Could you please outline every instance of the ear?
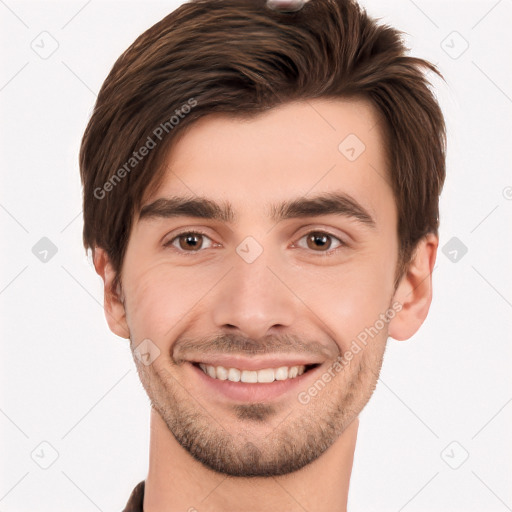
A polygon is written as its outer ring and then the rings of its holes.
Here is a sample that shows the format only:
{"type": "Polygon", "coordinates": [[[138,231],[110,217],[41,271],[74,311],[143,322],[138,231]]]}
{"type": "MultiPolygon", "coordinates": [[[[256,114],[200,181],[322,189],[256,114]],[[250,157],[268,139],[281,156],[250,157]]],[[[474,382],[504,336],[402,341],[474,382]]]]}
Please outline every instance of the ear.
{"type": "Polygon", "coordinates": [[[436,235],[429,233],[418,242],[410,262],[396,289],[392,303],[396,301],[400,304],[402,308],[389,323],[388,335],[397,340],[406,340],[415,334],[424,321],[428,313],[432,298],[432,273],[435,263],[439,241],[436,235]]]}
{"type": "Polygon", "coordinates": [[[114,281],[116,274],[104,249],[96,247],[93,254],[94,265],[97,273],[102,277],[104,284],[104,309],[107,322],[111,331],[115,334],[123,338],[129,339],[130,335],[129,329],[126,320],[126,314],[122,294],[121,285],[114,289],[114,281]]]}

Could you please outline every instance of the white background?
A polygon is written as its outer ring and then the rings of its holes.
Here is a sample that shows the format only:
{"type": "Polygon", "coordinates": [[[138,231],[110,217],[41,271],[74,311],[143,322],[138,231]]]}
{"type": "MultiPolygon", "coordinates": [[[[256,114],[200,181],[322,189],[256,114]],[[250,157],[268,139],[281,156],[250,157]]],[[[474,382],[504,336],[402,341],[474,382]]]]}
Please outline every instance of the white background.
{"type": "MultiPolygon", "coordinates": [[[[2,316],[0,391],[0,512],[122,510],[134,485],[147,476],[150,404],[138,379],[127,342],[109,332],[102,310],[102,283],[87,260],[82,246],[81,191],[78,167],[79,144],[99,90],[115,60],[137,36],[182,3],[140,1],[22,2],[0,0],[1,73],[0,78],[2,187],[0,193],[0,220],[2,227],[0,306],[2,316]],[[58,252],[44,263],[31,250],[42,237],[50,238],[58,252]],[[46,48],[58,43],[57,51],[44,60],[32,48],[43,36],[46,48]],[[51,463],[55,449],[59,456],[47,470],[39,466],[51,463]]],[[[362,415],[349,500],[349,511],[512,511],[512,380],[511,373],[512,283],[512,177],[510,166],[512,103],[511,38],[512,1],[363,0],[369,13],[406,32],[412,53],[437,63],[447,82],[434,81],[449,129],[447,179],[441,200],[441,249],[455,236],[469,249],[456,263],[440,251],[434,274],[434,298],[429,317],[416,336],[402,343],[390,339],[378,388],[362,415]]]]}

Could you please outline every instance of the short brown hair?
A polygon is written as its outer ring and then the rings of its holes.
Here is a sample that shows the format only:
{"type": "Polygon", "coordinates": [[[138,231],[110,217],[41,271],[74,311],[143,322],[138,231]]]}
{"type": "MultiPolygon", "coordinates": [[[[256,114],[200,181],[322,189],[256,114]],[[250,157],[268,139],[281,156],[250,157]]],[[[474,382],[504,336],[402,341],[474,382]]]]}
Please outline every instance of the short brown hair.
{"type": "Polygon", "coordinates": [[[439,221],[438,201],[445,177],[445,128],[443,116],[426,76],[429,70],[441,76],[436,67],[427,61],[408,56],[399,30],[375,22],[354,0],[310,0],[300,11],[284,13],[269,9],[264,0],[193,0],[182,5],[146,31],[119,57],[102,86],[82,141],[79,158],[83,187],[84,243],[85,249],[101,247],[106,251],[119,279],[133,219],[146,194],[159,186],[165,174],[164,163],[172,142],[194,121],[211,113],[250,117],[286,102],[319,98],[366,98],[384,121],[383,131],[387,141],[387,160],[398,213],[399,262],[397,277],[401,276],[416,244],[427,232],[437,233],[439,221]],[[162,138],[155,141],[157,129],[162,138]]]}

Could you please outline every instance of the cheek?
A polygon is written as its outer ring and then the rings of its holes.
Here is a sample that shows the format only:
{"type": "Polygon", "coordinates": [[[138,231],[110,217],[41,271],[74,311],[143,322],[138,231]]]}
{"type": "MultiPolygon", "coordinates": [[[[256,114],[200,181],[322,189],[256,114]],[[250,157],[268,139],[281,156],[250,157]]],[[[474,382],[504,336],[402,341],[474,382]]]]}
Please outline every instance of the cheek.
{"type": "Polygon", "coordinates": [[[124,269],[123,285],[127,300],[126,306],[127,314],[127,320],[132,338],[135,344],[144,339],[149,338],[162,348],[166,350],[181,328],[186,326],[186,317],[218,280],[217,273],[213,268],[179,267],[164,261],[159,261],[149,266],[143,267],[139,261],[136,268],[126,265],[124,269]]]}
{"type": "MultiPolygon", "coordinates": [[[[314,278],[315,286],[309,289],[308,298],[304,301],[332,332],[328,333],[335,338],[342,351],[346,350],[350,347],[352,340],[356,339],[367,328],[371,328],[389,308],[393,289],[394,265],[394,260],[387,258],[387,262],[373,254],[368,254],[349,265],[333,268],[323,274],[319,273],[314,278]]],[[[385,336],[386,329],[380,329],[385,336]]],[[[377,325],[381,326],[382,322],[377,325]]]]}

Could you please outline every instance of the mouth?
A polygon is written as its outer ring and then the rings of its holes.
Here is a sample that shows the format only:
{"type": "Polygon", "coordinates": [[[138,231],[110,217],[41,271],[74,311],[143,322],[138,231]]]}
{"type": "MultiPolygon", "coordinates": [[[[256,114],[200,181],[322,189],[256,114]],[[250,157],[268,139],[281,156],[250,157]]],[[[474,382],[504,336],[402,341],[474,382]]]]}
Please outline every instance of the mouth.
{"type": "Polygon", "coordinates": [[[213,379],[224,381],[248,383],[271,383],[275,381],[285,381],[290,379],[294,379],[313,369],[319,365],[318,363],[308,364],[273,367],[258,369],[248,369],[201,363],[191,363],[200,369],[208,376],[213,379]]]}
{"type": "Polygon", "coordinates": [[[225,399],[239,403],[266,402],[282,397],[292,397],[298,393],[300,388],[310,386],[323,363],[300,361],[272,361],[234,360],[230,357],[229,361],[224,358],[221,365],[219,361],[189,361],[188,367],[192,370],[191,383],[195,389],[201,389],[208,400],[213,401],[225,399]]]}

